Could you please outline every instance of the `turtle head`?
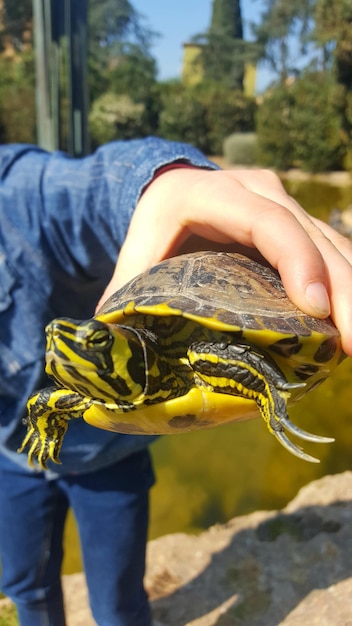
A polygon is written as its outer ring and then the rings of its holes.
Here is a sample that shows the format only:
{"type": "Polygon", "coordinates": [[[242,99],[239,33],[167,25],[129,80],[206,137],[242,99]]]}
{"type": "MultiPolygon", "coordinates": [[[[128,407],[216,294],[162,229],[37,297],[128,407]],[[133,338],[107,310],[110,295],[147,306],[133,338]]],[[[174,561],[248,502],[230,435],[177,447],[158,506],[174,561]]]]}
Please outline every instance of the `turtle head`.
{"type": "Polygon", "coordinates": [[[143,343],[137,332],[133,329],[119,325],[107,324],[96,319],[91,319],[85,322],[77,322],[68,318],[59,318],[50,323],[46,329],[47,340],[46,355],[46,372],[61,386],[77,392],[86,397],[103,400],[108,403],[115,402],[119,399],[131,401],[144,391],[145,383],[145,351],[143,343]]]}

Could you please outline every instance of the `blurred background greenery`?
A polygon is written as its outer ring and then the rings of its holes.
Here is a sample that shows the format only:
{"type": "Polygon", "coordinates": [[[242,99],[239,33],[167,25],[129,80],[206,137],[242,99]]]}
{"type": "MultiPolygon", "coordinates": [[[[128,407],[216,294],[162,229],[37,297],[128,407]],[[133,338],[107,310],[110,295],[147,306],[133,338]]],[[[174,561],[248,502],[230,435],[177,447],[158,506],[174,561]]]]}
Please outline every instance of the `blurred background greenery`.
{"type": "MultiPolygon", "coordinates": [[[[300,0],[292,4],[282,0],[260,0],[261,12],[249,38],[244,39],[240,0],[213,0],[210,24],[205,33],[194,33],[194,37],[184,45],[181,77],[166,81],[158,81],[158,66],[153,54],[153,43],[158,35],[129,0],[90,0],[88,4],[87,73],[89,97],[89,125],[91,149],[106,141],[144,136],[150,134],[192,143],[210,155],[224,155],[231,164],[261,164],[284,170],[295,166],[311,171],[352,168],[351,136],[352,120],[352,5],[350,0],[300,0]],[[272,69],[273,81],[263,94],[255,91],[256,70],[264,63],[272,69]]],[[[32,0],[0,0],[0,142],[36,142],[35,79],[33,44],[34,34],[32,0]]],[[[62,29],[48,52],[59,58],[60,77],[68,72],[66,36],[62,29]]],[[[62,79],[59,107],[62,131],[60,148],[66,149],[64,128],[67,124],[68,95],[62,79]]],[[[33,6],[40,5],[57,9],[57,0],[33,0],[33,6]]]]}

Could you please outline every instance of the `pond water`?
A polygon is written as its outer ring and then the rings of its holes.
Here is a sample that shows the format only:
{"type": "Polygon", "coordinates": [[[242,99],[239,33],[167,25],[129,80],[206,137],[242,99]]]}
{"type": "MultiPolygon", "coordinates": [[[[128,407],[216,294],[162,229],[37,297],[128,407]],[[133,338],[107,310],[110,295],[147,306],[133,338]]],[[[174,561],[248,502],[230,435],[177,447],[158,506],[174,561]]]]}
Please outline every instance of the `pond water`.
{"type": "MultiPolygon", "coordinates": [[[[289,410],[292,421],[311,432],[336,438],[334,444],[304,444],[305,451],[320,458],[320,464],[310,464],[297,459],[284,450],[270,434],[262,419],[234,424],[206,431],[160,438],[151,448],[158,482],[151,493],[151,513],[150,538],[173,532],[197,532],[216,522],[224,522],[234,516],[244,514],[259,509],[274,509],[284,506],[303,485],[326,474],[352,469],[352,399],[351,394],[352,360],[346,359],[329,380],[289,410]]],[[[343,209],[352,203],[352,187],[337,187],[319,182],[290,182],[284,183],[289,192],[308,210],[317,217],[327,219],[332,208],[337,207],[343,209]]],[[[66,553],[64,568],[65,573],[81,570],[76,529],[71,515],[66,531],[66,553]]]]}

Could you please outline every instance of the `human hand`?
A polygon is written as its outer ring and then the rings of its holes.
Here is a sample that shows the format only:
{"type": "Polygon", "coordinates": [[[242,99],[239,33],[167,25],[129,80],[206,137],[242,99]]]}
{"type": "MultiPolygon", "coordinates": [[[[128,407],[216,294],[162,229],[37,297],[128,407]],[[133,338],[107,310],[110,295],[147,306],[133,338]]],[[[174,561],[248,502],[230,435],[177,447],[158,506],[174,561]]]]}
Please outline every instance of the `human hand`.
{"type": "Polygon", "coordinates": [[[238,245],[257,250],[280,274],[288,296],[306,314],[321,318],[331,315],[341,334],[344,351],[352,357],[352,244],[326,224],[308,215],[298,203],[287,194],[275,173],[265,170],[223,170],[211,171],[193,168],[168,170],[155,179],[143,194],[135,210],[125,242],[121,250],[114,274],[102,298],[101,303],[128,280],[165,258],[194,249],[238,249],[238,245]]]}

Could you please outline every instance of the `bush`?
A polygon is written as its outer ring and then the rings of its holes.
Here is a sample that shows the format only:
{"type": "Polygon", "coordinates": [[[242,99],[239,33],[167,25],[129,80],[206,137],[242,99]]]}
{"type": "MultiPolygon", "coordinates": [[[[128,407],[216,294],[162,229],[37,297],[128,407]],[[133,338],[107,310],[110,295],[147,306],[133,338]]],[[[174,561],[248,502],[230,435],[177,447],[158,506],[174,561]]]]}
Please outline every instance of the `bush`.
{"type": "Polygon", "coordinates": [[[33,56],[32,53],[24,53],[21,57],[8,59],[3,57],[0,61],[0,142],[3,143],[21,142],[26,143],[35,143],[36,137],[36,121],[33,56]]]}
{"type": "Polygon", "coordinates": [[[206,116],[208,131],[209,154],[221,154],[222,152],[224,139],[229,135],[235,132],[242,133],[253,131],[255,127],[255,118],[256,104],[254,99],[246,97],[242,92],[228,89],[219,85],[205,84],[199,88],[198,96],[206,111],[206,116]]]}
{"type": "Polygon", "coordinates": [[[128,139],[143,136],[143,125],[144,105],[140,103],[134,103],[128,95],[122,95],[116,96],[115,94],[108,92],[96,99],[93,104],[89,119],[89,124],[92,140],[95,145],[100,145],[113,140],[120,139],[128,139]]]}
{"type": "Polygon", "coordinates": [[[259,158],[262,164],[282,169],[297,167],[313,172],[330,170],[342,168],[347,146],[342,127],[342,95],[339,88],[332,80],[330,76],[314,72],[308,72],[289,85],[283,85],[273,88],[264,98],[258,112],[257,123],[259,158]]]}
{"type": "Polygon", "coordinates": [[[230,90],[212,83],[206,83],[193,87],[186,87],[179,83],[164,85],[161,97],[162,101],[162,108],[159,120],[159,134],[166,138],[191,143],[208,154],[221,154],[224,139],[232,132],[246,132],[254,129],[255,112],[255,105],[254,100],[247,98],[240,92],[230,90]]]}
{"type": "Polygon", "coordinates": [[[192,144],[205,152],[209,152],[208,135],[208,130],[206,118],[206,110],[204,106],[195,96],[193,88],[185,88],[181,85],[176,83],[164,87],[161,97],[162,101],[158,132],[161,136],[170,140],[185,142],[192,144]]]}
{"type": "Polygon", "coordinates": [[[255,133],[233,133],[224,139],[223,146],[223,154],[227,162],[233,165],[254,165],[257,161],[257,137],[255,133]]]}
{"type": "Polygon", "coordinates": [[[258,108],[257,121],[258,157],[259,162],[266,166],[272,166],[278,169],[285,170],[292,166],[294,157],[293,154],[293,142],[291,137],[292,117],[292,112],[294,104],[294,98],[291,90],[286,87],[278,86],[266,93],[263,102],[258,108]]]}
{"type": "Polygon", "coordinates": [[[295,105],[292,117],[292,138],[294,145],[294,158],[295,164],[303,169],[314,172],[341,169],[343,165],[343,159],[346,152],[346,145],[343,135],[341,109],[343,95],[340,88],[331,79],[321,74],[313,74],[298,80],[294,87],[295,105]]]}

